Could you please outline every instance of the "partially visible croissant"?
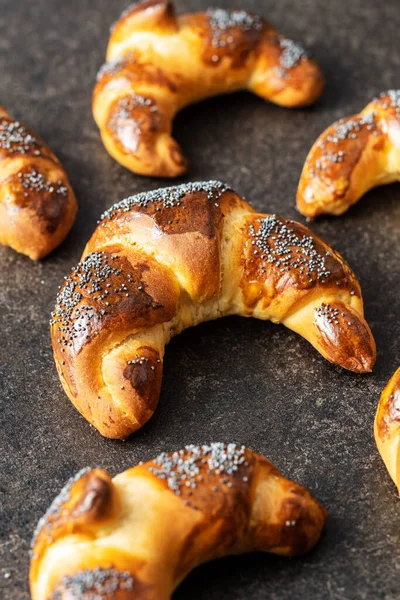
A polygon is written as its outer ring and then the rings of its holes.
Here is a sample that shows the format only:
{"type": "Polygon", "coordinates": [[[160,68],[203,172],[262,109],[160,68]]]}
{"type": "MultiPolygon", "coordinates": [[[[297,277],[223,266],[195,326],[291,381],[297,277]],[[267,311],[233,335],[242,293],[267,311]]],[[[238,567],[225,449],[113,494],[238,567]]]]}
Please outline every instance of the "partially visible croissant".
{"type": "Polygon", "coordinates": [[[60,163],[45,143],[18,121],[14,121],[0,106],[0,244],[8,246],[36,260],[44,257],[63,241],[73,224],[77,209],[77,203],[66,174],[60,163]]]}
{"type": "Polygon", "coordinates": [[[287,107],[308,105],[315,101],[322,92],[324,82],[319,68],[302,47],[283,37],[268,23],[259,16],[240,10],[229,11],[216,9],[176,17],[173,5],[167,0],[146,0],[128,8],[112,29],[106,57],[108,62],[101,68],[93,97],[93,113],[107,151],[122,165],[139,174],[167,177],[174,177],[186,172],[188,163],[176,141],[171,136],[173,118],[183,107],[211,96],[247,89],[272,102],[287,107]]]}
{"type": "Polygon", "coordinates": [[[73,403],[88,421],[107,437],[124,438],[142,426],[154,413],[160,394],[164,349],[170,338],[189,326],[227,315],[250,316],[283,324],[304,337],[328,360],[354,372],[363,373],[370,371],[375,361],[375,344],[370,330],[363,317],[363,305],[359,283],[347,263],[333,250],[304,226],[291,220],[255,213],[249,204],[220,181],[188,184],[141,194],[127,199],[109,209],[103,216],[85,250],[82,260],[65,280],[52,315],[51,330],[55,360],[64,389],[73,403]]]}
{"type": "Polygon", "coordinates": [[[382,393],[376,414],[374,427],[375,439],[378,449],[390,475],[397,487],[400,494],[400,367],[392,377],[382,393]]]}
{"type": "Polygon", "coordinates": [[[390,90],[371,102],[357,115],[340,120],[329,127],[316,141],[308,155],[300,180],[297,195],[297,207],[303,215],[312,218],[324,213],[339,215],[345,212],[373,187],[394,182],[400,180],[400,90],[390,90]]]}
{"type": "Polygon", "coordinates": [[[32,600],[168,600],[174,590],[193,568],[206,561],[223,556],[254,551],[264,551],[287,556],[303,554],[312,548],[319,539],[326,517],[326,511],[305,488],[284,478],[268,460],[250,450],[231,444],[214,443],[201,446],[187,446],[182,450],[169,454],[163,453],[154,460],[127,470],[113,479],[103,469],[83,470],[68,483],[39,523],[33,540],[30,579],[32,600]]]}

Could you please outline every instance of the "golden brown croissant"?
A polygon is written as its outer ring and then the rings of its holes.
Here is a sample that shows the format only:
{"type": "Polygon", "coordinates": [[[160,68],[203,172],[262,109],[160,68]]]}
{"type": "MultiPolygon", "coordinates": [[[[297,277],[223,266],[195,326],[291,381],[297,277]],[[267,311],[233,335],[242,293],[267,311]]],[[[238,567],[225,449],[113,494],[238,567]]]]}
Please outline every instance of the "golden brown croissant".
{"type": "Polygon", "coordinates": [[[371,102],[357,115],[340,120],[329,127],[318,139],[313,146],[307,158],[300,180],[297,195],[297,206],[303,215],[312,218],[324,213],[339,215],[345,212],[369,190],[375,186],[398,181],[400,177],[400,90],[390,90],[371,102]]]}
{"type": "Polygon", "coordinates": [[[36,260],[45,256],[61,243],[69,231],[74,221],[77,208],[76,200],[65,172],[59,162],[45,143],[18,121],[14,121],[0,106],[0,243],[10,247],[36,260]]]}
{"type": "Polygon", "coordinates": [[[107,437],[124,438],[144,424],[152,415],[159,399],[164,349],[170,338],[189,326],[227,315],[250,316],[283,324],[304,337],[328,360],[358,373],[371,371],[375,358],[375,344],[369,328],[363,317],[363,305],[359,283],[350,268],[340,256],[303,225],[275,216],[258,214],[234,192],[221,182],[198,182],[141,194],[127,199],[114,206],[105,213],[84,252],[82,260],[65,280],[52,315],[51,328],[55,360],[65,392],[84,417],[107,437]]]}
{"type": "Polygon", "coordinates": [[[163,453],[153,460],[130,469],[112,479],[105,471],[98,469],[82,471],[70,481],[38,524],[33,540],[30,580],[32,600],[167,600],[178,585],[195,566],[218,557],[254,551],[265,551],[287,556],[303,554],[312,548],[319,539],[326,517],[326,511],[305,488],[284,478],[269,461],[249,450],[234,444],[213,443],[201,446],[190,445],[174,453],[163,453]]]}
{"type": "Polygon", "coordinates": [[[400,494],[400,367],[388,383],[381,396],[375,419],[375,425],[374,430],[376,443],[379,451],[391,477],[396,485],[400,494]]]}
{"type": "Polygon", "coordinates": [[[186,172],[188,164],[178,144],[171,136],[173,118],[183,107],[208,97],[245,89],[277,104],[288,107],[308,105],[318,98],[323,88],[323,78],[318,67],[301,46],[283,37],[268,23],[260,17],[242,10],[230,11],[218,9],[176,17],[173,5],[167,0],[146,0],[128,8],[112,29],[106,56],[107,62],[100,70],[93,97],[93,113],[106,149],[122,165],[139,174],[167,177],[174,177],[186,172]]]}

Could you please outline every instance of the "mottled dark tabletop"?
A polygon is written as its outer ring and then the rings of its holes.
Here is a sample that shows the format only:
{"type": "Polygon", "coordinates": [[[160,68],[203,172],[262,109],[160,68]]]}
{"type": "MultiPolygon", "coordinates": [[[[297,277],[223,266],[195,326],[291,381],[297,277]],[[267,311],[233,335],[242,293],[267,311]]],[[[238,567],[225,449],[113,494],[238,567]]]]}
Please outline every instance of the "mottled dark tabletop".
{"type": "MultiPolygon", "coordinates": [[[[0,0],[0,105],[36,130],[59,156],[69,174],[79,202],[79,216],[66,242],[47,259],[37,264],[9,249],[0,248],[0,377],[1,381],[0,496],[0,597],[4,600],[28,600],[28,547],[33,528],[65,480],[84,465],[100,465],[114,474],[159,452],[206,441],[238,441],[269,457],[284,474],[309,487],[330,512],[321,543],[306,557],[292,560],[259,554],[221,560],[197,569],[179,588],[174,599],[281,600],[396,600],[400,594],[400,502],[372,440],[373,419],[381,389],[400,362],[400,184],[373,190],[344,217],[319,219],[312,228],[345,256],[362,282],[367,316],[378,344],[378,359],[373,375],[357,376],[328,364],[306,341],[282,327],[254,320],[227,318],[186,331],[171,342],[167,350],[160,404],[152,420],[125,443],[103,439],[75,410],[63,392],[52,359],[48,321],[58,287],[73,264],[77,262],[102,210],[126,196],[166,184],[126,172],[105,152],[91,114],[91,94],[96,72],[102,63],[110,25],[125,6],[127,0],[0,0]]],[[[326,92],[313,109],[288,111],[266,103],[246,92],[211,100],[185,110],[176,119],[175,134],[191,160],[190,180],[221,178],[242,193],[257,209],[303,220],[294,209],[296,186],[306,154],[318,134],[333,120],[358,111],[381,90],[400,86],[399,0],[278,0],[219,0],[220,7],[248,8],[266,15],[285,35],[304,42],[317,58],[327,78],[326,92]]],[[[206,8],[206,0],[177,0],[178,11],[206,8]]]]}

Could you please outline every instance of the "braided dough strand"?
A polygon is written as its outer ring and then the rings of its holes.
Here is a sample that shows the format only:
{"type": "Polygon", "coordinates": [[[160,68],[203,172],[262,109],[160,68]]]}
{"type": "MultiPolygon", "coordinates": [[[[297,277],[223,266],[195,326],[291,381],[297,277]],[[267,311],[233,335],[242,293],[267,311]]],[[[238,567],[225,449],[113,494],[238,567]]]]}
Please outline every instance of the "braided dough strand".
{"type": "Polygon", "coordinates": [[[188,163],[176,141],[172,137],[172,123],[175,116],[183,107],[211,96],[247,89],[277,104],[288,107],[312,104],[320,94],[323,87],[323,78],[318,67],[302,47],[278,34],[272,26],[260,17],[243,11],[228,11],[217,9],[176,17],[172,4],[166,0],[147,0],[126,10],[112,30],[107,51],[107,62],[100,70],[93,96],[93,113],[107,151],[125,167],[139,174],[166,177],[175,177],[187,171],[188,163]]]}
{"type": "Polygon", "coordinates": [[[173,591],[192,569],[204,562],[215,558],[258,550],[287,556],[303,554],[317,544],[327,513],[305,488],[284,478],[268,460],[243,447],[232,444],[213,443],[201,446],[187,446],[182,450],[168,454],[164,453],[153,460],[130,469],[112,479],[105,471],[85,469],[69,482],[39,523],[33,539],[30,583],[33,600],[62,600],[94,598],[101,600],[169,600],[173,591]]]}

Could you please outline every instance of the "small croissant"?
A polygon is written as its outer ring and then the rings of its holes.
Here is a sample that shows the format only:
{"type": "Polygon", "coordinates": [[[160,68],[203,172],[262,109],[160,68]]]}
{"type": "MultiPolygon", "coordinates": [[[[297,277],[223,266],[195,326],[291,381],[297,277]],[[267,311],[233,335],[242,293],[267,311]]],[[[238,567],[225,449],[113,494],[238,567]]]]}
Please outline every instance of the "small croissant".
{"type": "Polygon", "coordinates": [[[281,106],[294,107],[312,104],[322,92],[324,81],[318,66],[301,46],[282,36],[267,22],[259,16],[240,10],[229,11],[217,9],[177,17],[173,6],[168,0],[146,0],[128,8],[112,29],[106,56],[107,62],[99,72],[93,96],[93,113],[106,149],[120,164],[138,174],[162,177],[176,177],[187,171],[188,163],[179,146],[171,135],[173,118],[183,107],[209,97],[245,89],[281,106]]]}
{"type": "Polygon", "coordinates": [[[33,539],[30,578],[32,600],[169,600],[175,589],[191,570],[202,563],[222,556],[257,551],[262,551],[287,556],[300,555],[310,550],[318,541],[326,518],[326,511],[305,488],[284,478],[268,460],[248,449],[232,444],[213,443],[200,446],[191,445],[171,454],[163,453],[153,460],[130,469],[112,479],[108,473],[99,469],[85,469],[72,478],[39,522],[33,539]]]}
{"type": "Polygon", "coordinates": [[[382,393],[376,414],[374,430],[376,443],[379,451],[389,473],[400,493],[400,367],[392,377],[382,393]]]}
{"type": "Polygon", "coordinates": [[[398,181],[400,177],[400,90],[390,90],[371,102],[357,115],[340,120],[329,127],[316,141],[308,155],[299,183],[297,195],[297,205],[300,212],[307,217],[314,218],[321,214],[340,215],[345,212],[373,187],[398,181]]]}
{"type": "Polygon", "coordinates": [[[45,143],[20,122],[13,120],[0,106],[0,244],[10,247],[34,260],[42,258],[48,254],[63,241],[73,224],[77,210],[76,199],[65,172],[60,163],[45,143]]]}
{"type": "Polygon", "coordinates": [[[375,343],[364,317],[360,286],[353,272],[341,256],[303,225],[274,215],[256,214],[248,203],[222,182],[213,181],[192,183],[141,194],[126,199],[112,207],[104,214],[86,248],[81,261],[64,280],[51,321],[51,331],[55,360],[62,384],[68,396],[84,417],[106,437],[124,438],[145,424],[155,411],[160,394],[164,348],[171,338],[186,328],[202,322],[233,314],[282,323],[305,338],[329,361],[360,374],[371,371],[376,355],[375,343]]]}

